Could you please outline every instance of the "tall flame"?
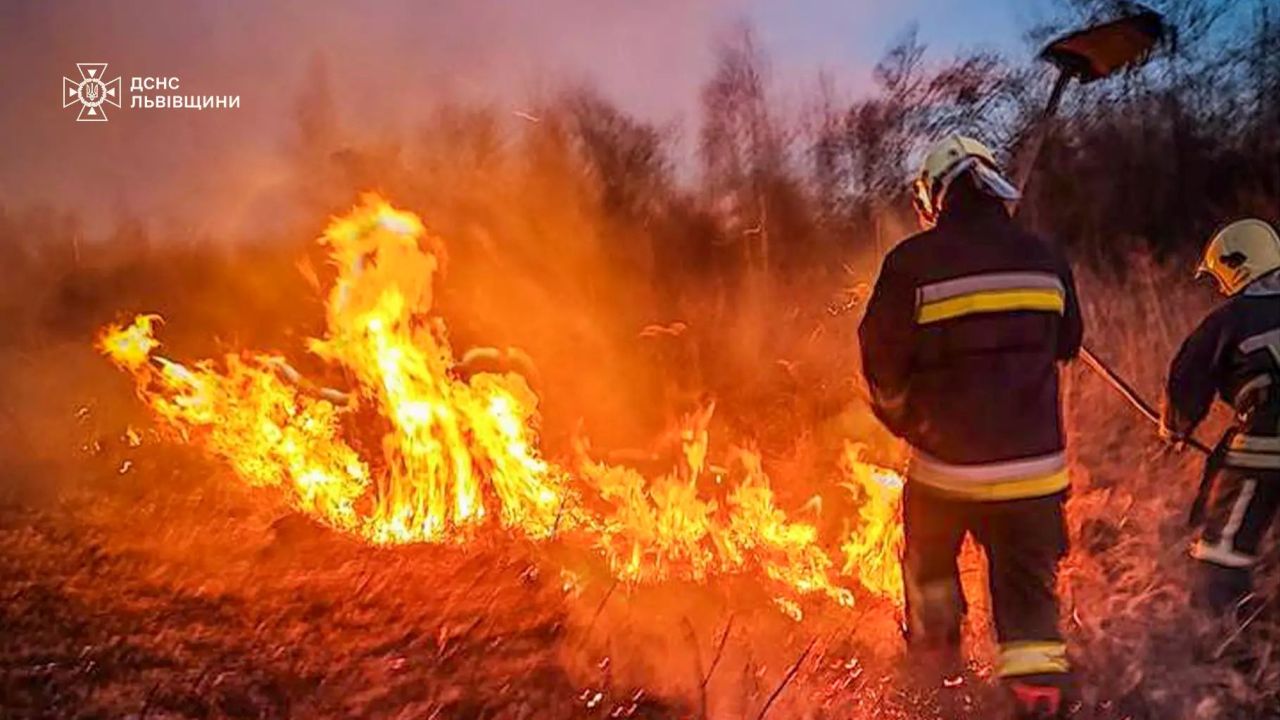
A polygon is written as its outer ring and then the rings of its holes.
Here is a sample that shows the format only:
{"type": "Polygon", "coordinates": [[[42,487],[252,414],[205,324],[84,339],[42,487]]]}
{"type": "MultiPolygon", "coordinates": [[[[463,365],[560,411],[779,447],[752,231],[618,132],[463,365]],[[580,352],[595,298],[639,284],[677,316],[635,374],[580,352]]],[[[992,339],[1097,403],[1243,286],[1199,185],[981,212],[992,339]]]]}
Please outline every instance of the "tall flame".
{"type": "Polygon", "coordinates": [[[873,593],[901,601],[903,584],[900,562],[904,538],[901,511],[903,480],[896,472],[867,463],[863,459],[865,447],[856,443],[846,443],[841,465],[848,478],[842,485],[860,500],[859,511],[860,523],[857,531],[847,535],[841,547],[844,558],[842,573],[856,575],[861,584],[873,593]]]}
{"type": "MultiPolygon", "coordinates": [[[[325,333],[308,344],[311,352],[346,379],[349,389],[322,388],[307,380],[282,357],[268,353],[244,352],[186,365],[161,357],[154,333],[159,316],[139,315],[131,324],[107,326],[98,338],[97,348],[133,377],[139,397],[184,441],[196,443],[250,484],[279,489],[296,508],[335,528],[378,544],[466,539],[468,529],[491,520],[537,539],[565,529],[591,538],[620,580],[636,582],[758,571],[789,595],[820,594],[848,606],[854,599],[838,575],[853,575],[872,592],[897,598],[896,554],[901,532],[896,513],[897,496],[887,488],[899,480],[894,473],[847,454],[845,470],[863,498],[859,527],[843,544],[843,570],[821,544],[815,526],[792,520],[777,506],[758,453],[738,450],[732,465],[736,483],[725,492],[706,477],[712,404],[689,416],[681,435],[683,458],[668,474],[650,480],[632,468],[599,462],[582,453],[572,470],[543,458],[538,440],[538,397],[516,372],[460,374],[441,318],[431,314],[433,282],[443,259],[442,243],[428,234],[419,218],[369,194],[347,215],[333,220],[321,238],[339,271],[327,297],[325,333]]],[[[790,598],[778,598],[783,608],[798,608],[790,598]]]]}

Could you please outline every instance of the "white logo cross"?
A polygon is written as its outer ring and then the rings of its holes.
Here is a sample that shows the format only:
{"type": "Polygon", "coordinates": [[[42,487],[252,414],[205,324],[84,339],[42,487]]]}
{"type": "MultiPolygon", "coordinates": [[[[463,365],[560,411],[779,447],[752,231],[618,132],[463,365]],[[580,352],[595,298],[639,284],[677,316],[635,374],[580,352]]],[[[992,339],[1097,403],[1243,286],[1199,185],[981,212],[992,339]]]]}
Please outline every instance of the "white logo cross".
{"type": "Polygon", "coordinates": [[[108,63],[76,63],[81,77],[79,81],[63,76],[63,108],[78,102],[82,105],[76,121],[106,121],[105,104],[121,107],[121,77],[108,81],[103,80],[108,63]]]}

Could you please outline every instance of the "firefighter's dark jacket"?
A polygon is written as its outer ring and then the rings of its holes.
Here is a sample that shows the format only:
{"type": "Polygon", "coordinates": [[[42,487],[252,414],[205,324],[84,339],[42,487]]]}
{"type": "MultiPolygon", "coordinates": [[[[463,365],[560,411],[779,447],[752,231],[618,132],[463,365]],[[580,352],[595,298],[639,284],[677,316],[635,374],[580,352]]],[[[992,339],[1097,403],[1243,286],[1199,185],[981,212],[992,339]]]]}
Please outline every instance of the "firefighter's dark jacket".
{"type": "Polygon", "coordinates": [[[982,501],[1044,496],[1067,488],[1057,363],[1077,356],[1083,331],[1073,276],[1057,248],[1018,227],[999,202],[968,198],[971,202],[946,210],[935,227],[901,242],[886,258],[860,328],[863,370],[870,388],[874,412],[889,429],[912,445],[910,480],[954,495],[982,501]]]}
{"type": "Polygon", "coordinates": [[[1280,270],[1254,282],[1206,317],[1185,341],[1171,364],[1165,402],[1165,425],[1176,434],[1189,435],[1206,415],[1215,395],[1233,407],[1236,415],[1235,434],[1225,458],[1225,464],[1234,467],[1271,470],[1280,468],[1280,270]]]}

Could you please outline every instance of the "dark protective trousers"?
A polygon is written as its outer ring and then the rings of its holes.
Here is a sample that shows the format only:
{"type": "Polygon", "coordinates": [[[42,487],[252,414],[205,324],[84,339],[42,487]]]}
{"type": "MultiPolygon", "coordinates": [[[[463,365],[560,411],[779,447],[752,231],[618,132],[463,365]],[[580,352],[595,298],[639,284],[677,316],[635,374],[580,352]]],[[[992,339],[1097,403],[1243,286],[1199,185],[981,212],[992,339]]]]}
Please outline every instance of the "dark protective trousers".
{"type": "Polygon", "coordinates": [[[959,645],[961,623],[966,607],[959,579],[957,559],[965,534],[971,534],[987,554],[995,625],[1001,650],[997,671],[1001,677],[1052,676],[1068,673],[1064,642],[1058,628],[1057,568],[1068,547],[1063,511],[1064,493],[1038,498],[991,502],[951,499],[925,486],[908,481],[904,495],[905,560],[904,568],[907,608],[907,632],[910,645],[933,648],[959,645]]]}
{"type": "Polygon", "coordinates": [[[1192,548],[1192,556],[1201,562],[1198,574],[1197,600],[1215,612],[1228,612],[1252,590],[1252,568],[1258,562],[1257,551],[1280,506],[1280,471],[1226,468],[1218,478],[1206,514],[1206,519],[1199,538],[1192,548]]]}

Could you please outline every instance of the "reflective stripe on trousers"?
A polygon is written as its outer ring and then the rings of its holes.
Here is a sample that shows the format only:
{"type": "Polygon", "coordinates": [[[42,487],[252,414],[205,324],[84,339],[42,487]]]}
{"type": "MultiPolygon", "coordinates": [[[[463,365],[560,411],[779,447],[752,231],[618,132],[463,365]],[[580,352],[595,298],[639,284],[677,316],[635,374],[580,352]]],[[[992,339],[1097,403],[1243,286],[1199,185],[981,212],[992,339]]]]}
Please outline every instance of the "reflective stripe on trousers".
{"type": "Polygon", "coordinates": [[[1066,551],[1067,541],[1061,496],[1017,500],[1001,503],[976,502],[942,496],[925,486],[908,481],[903,498],[905,552],[903,574],[907,592],[908,636],[913,645],[959,647],[960,623],[966,609],[956,560],[966,535],[971,535],[986,554],[992,615],[998,639],[1008,651],[1007,674],[1067,673],[1064,653],[1046,646],[1062,647],[1062,638],[1058,629],[1059,607],[1056,595],[1057,566],[1066,551]]]}
{"type": "Polygon", "coordinates": [[[1207,510],[1200,536],[1189,552],[1199,563],[1196,573],[1195,601],[1214,613],[1229,613],[1251,590],[1253,569],[1258,563],[1259,549],[1280,508],[1280,471],[1246,469],[1227,467],[1217,480],[1207,510]]]}
{"type": "Polygon", "coordinates": [[[1253,566],[1258,561],[1255,556],[1237,551],[1235,547],[1235,539],[1244,521],[1245,514],[1248,510],[1257,490],[1257,480],[1249,479],[1244,481],[1239,494],[1233,503],[1231,513],[1219,532],[1218,540],[1211,543],[1202,538],[1198,539],[1191,549],[1191,556],[1197,559],[1226,567],[1244,568],[1253,566]]]}
{"type": "Polygon", "coordinates": [[[997,501],[1047,496],[1066,489],[1069,484],[1065,453],[1060,451],[1046,455],[1000,462],[973,464],[951,464],[938,459],[913,448],[908,468],[908,479],[927,486],[948,496],[960,499],[982,501],[997,501]]]}
{"type": "Polygon", "coordinates": [[[996,671],[998,676],[1004,678],[1032,675],[1067,673],[1071,670],[1066,655],[1066,647],[1062,641],[1018,641],[1001,644],[996,671]]]}

